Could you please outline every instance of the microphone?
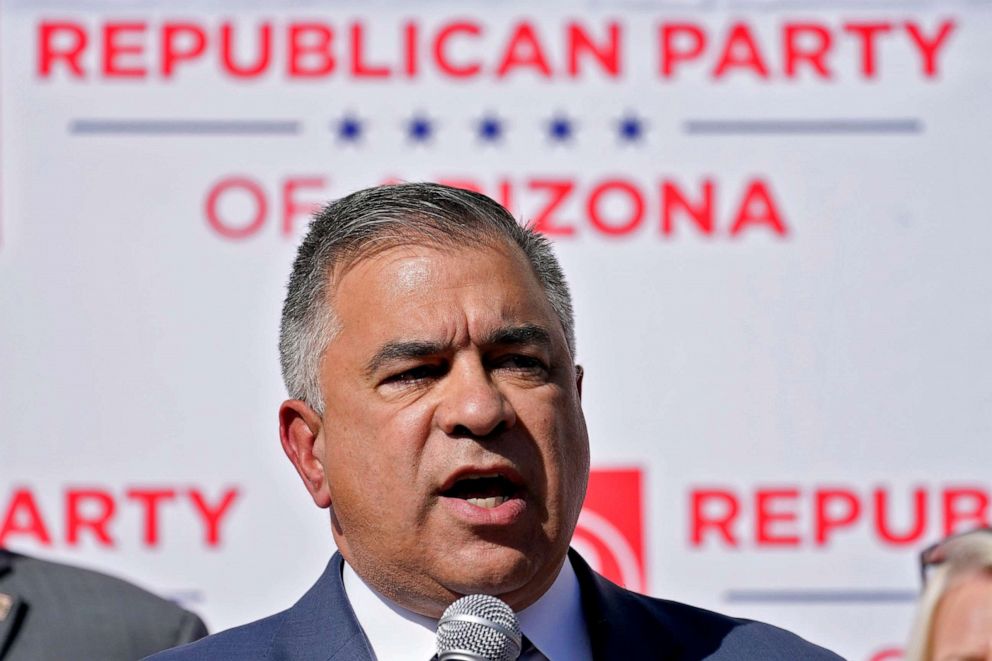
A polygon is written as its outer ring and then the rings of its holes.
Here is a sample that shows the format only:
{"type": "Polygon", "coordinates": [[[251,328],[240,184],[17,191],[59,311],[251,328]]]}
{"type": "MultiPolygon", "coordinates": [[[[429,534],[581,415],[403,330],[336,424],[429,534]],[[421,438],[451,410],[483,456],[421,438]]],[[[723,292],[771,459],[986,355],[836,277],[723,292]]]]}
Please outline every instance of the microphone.
{"type": "Polygon", "coordinates": [[[516,661],[520,655],[522,638],[517,617],[508,605],[494,596],[477,594],[460,598],[447,608],[439,621],[436,636],[438,661],[516,661]]]}

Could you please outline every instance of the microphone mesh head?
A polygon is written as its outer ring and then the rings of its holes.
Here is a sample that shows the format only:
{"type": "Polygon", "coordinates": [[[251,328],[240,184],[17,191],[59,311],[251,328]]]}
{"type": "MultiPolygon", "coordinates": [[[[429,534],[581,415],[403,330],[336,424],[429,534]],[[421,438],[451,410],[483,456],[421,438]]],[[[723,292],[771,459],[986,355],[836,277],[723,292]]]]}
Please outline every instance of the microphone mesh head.
{"type": "Polygon", "coordinates": [[[437,648],[439,661],[452,661],[465,659],[488,661],[516,661],[521,651],[521,634],[517,617],[510,607],[498,598],[488,595],[476,594],[460,598],[448,607],[439,621],[437,632],[437,648]]]}

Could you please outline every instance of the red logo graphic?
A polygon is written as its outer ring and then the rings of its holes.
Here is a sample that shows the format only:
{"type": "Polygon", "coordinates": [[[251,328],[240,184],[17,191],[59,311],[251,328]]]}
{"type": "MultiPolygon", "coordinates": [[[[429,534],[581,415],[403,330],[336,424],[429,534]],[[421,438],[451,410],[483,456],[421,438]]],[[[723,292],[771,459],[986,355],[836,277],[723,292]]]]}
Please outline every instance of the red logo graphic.
{"type": "Polygon", "coordinates": [[[644,555],[642,492],[642,470],[638,468],[622,469],[592,470],[585,502],[571,543],[594,569],[612,581],[633,591],[646,592],[647,584],[644,555]]]}

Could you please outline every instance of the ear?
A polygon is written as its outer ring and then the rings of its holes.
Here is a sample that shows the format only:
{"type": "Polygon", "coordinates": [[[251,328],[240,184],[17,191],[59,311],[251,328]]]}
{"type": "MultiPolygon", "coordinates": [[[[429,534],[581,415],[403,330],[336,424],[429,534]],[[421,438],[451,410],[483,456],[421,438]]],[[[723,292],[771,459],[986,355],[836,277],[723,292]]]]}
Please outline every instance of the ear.
{"type": "Polygon", "coordinates": [[[318,507],[327,508],[332,502],[324,468],[325,456],[324,440],[321,417],[302,400],[287,400],[280,405],[279,414],[280,439],[284,451],[296,469],[318,507]]]}
{"type": "Polygon", "coordinates": [[[579,395],[580,401],[582,396],[582,389],[584,374],[584,368],[580,365],[576,364],[575,367],[576,383],[576,387],[579,395]]]}

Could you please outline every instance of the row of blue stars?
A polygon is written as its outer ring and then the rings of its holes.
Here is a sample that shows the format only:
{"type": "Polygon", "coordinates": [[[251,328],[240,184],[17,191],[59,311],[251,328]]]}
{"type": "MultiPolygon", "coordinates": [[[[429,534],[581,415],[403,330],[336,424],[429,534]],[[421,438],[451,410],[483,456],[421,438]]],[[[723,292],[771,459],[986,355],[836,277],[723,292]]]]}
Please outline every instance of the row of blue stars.
{"type": "MultiPolygon", "coordinates": [[[[543,122],[543,131],[552,143],[569,143],[577,138],[578,121],[560,112],[543,122]]],[[[413,115],[403,123],[404,131],[408,139],[414,143],[429,143],[438,131],[437,121],[422,113],[418,113],[413,115]]],[[[613,122],[613,128],[619,141],[626,143],[639,143],[644,139],[647,128],[646,120],[632,113],[628,113],[613,122]]],[[[331,129],[341,142],[352,143],[359,142],[367,132],[367,121],[353,114],[347,114],[331,123],[331,129]]],[[[474,122],[474,133],[481,142],[494,144],[502,141],[507,134],[507,121],[494,114],[488,114],[474,122]]]]}

